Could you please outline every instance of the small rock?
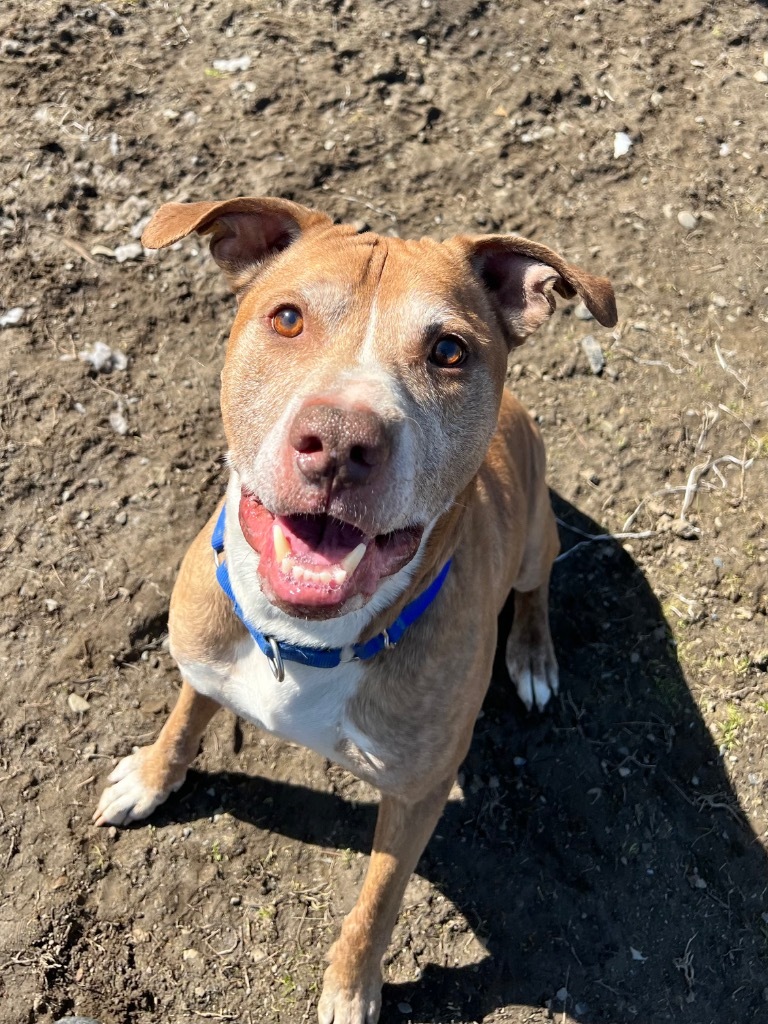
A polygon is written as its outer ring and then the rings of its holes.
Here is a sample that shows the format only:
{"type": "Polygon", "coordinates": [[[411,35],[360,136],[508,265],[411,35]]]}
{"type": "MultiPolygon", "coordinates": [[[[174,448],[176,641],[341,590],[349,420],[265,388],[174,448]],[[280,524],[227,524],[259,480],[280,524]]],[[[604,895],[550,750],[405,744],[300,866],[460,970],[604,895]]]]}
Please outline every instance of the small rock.
{"type": "Polygon", "coordinates": [[[557,992],[555,998],[561,1003],[565,1003],[569,997],[569,993],[566,987],[561,987],[557,992]]]}
{"type": "Polygon", "coordinates": [[[113,430],[121,436],[124,436],[128,433],[129,427],[128,423],[121,408],[119,406],[109,414],[109,423],[113,430]]]}
{"type": "Polygon", "coordinates": [[[726,142],[722,142],[719,148],[719,156],[726,157],[730,155],[731,151],[731,146],[726,142]]]}
{"type": "Polygon", "coordinates": [[[649,331],[649,328],[647,323],[643,321],[637,321],[633,323],[633,329],[639,332],[645,333],[649,331]]]}
{"type": "Polygon", "coordinates": [[[630,946],[630,952],[633,960],[641,962],[645,962],[648,958],[644,956],[640,951],[630,946]]]}
{"type": "Polygon", "coordinates": [[[66,1016],[68,1017],[61,1018],[54,1022],[54,1024],[99,1024],[101,1023],[93,1018],[78,1016],[66,1016]]]}
{"type": "Polygon", "coordinates": [[[650,96],[650,102],[653,107],[656,108],[660,107],[663,101],[663,95],[655,90],[650,96]]]}
{"type": "Polygon", "coordinates": [[[574,308],[574,314],[578,320],[587,321],[593,319],[592,314],[583,302],[581,302],[574,308]]]}
{"type": "Polygon", "coordinates": [[[768,84],[768,71],[761,69],[754,73],[753,78],[757,83],[762,84],[768,84]]]}
{"type": "Polygon", "coordinates": [[[690,211],[685,210],[678,213],[677,218],[680,225],[687,230],[691,230],[695,229],[698,223],[698,218],[690,211]]]}
{"type": "Polygon", "coordinates": [[[605,359],[600,345],[592,335],[587,335],[581,341],[582,348],[587,358],[591,371],[596,375],[600,375],[604,369],[605,363],[605,359]]]}
{"type": "Polygon", "coordinates": [[[0,327],[16,326],[22,321],[25,312],[25,308],[20,306],[8,309],[0,318],[0,327]]]}
{"type": "Polygon", "coordinates": [[[234,896],[230,898],[230,906],[240,906],[242,901],[240,896],[234,896]]]}
{"type": "Polygon", "coordinates": [[[103,342],[97,341],[90,347],[78,352],[78,357],[81,361],[89,363],[95,371],[109,373],[115,370],[123,370],[127,368],[128,360],[124,353],[117,350],[113,350],[103,342]]]}
{"type": "Polygon", "coordinates": [[[614,148],[613,155],[615,160],[627,154],[630,150],[633,144],[632,140],[628,134],[624,132],[617,132],[614,136],[614,148]]]}
{"type": "Polygon", "coordinates": [[[408,1014],[412,1012],[412,1008],[411,1005],[405,1002],[399,1002],[398,1005],[398,1009],[400,1013],[404,1014],[408,1014]]]}
{"type": "Polygon", "coordinates": [[[47,612],[52,613],[59,609],[59,604],[56,600],[48,598],[50,599],[45,599],[44,604],[47,612]]]}
{"type": "Polygon", "coordinates": [[[183,959],[187,961],[197,959],[200,955],[199,951],[194,948],[187,948],[182,951],[182,955],[183,959]]]}
{"type": "Polygon", "coordinates": [[[121,510],[115,515],[114,520],[115,524],[123,526],[127,523],[128,517],[126,510],[121,510]]]}
{"type": "Polygon", "coordinates": [[[143,246],[138,242],[130,242],[116,247],[113,251],[113,255],[117,263],[123,263],[127,261],[132,261],[143,257],[144,251],[143,246]]]}
{"type": "Polygon", "coordinates": [[[250,56],[245,55],[237,58],[213,60],[213,68],[217,71],[227,74],[235,73],[249,70],[252,62],[250,56]]]}
{"type": "Polygon", "coordinates": [[[68,700],[68,704],[71,710],[76,713],[86,713],[90,708],[90,703],[76,693],[69,693],[68,700]]]}

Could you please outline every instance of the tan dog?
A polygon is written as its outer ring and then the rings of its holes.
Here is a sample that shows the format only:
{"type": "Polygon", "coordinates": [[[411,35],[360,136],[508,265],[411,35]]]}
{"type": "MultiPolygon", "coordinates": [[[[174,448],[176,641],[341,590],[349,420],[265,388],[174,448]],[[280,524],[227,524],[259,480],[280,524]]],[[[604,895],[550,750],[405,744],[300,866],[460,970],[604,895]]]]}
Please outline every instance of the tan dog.
{"type": "Polygon", "coordinates": [[[222,407],[231,476],[224,504],[223,569],[217,570],[211,547],[221,505],[187,552],[170,602],[170,643],[183,678],[179,700],[155,743],[120,761],[94,815],[97,824],[123,824],[146,816],[181,785],[209,720],[221,705],[278,736],[307,745],[380,789],[381,799],[370,864],[360,895],[330,953],[318,1010],[321,1024],[373,1024],[380,1014],[381,964],[407,882],[433,830],[467,750],[491,673],[499,611],[513,589],[516,611],[505,660],[524,705],[543,708],[558,685],[547,611],[548,579],[559,542],[545,482],[543,449],[537,430],[523,408],[504,388],[508,353],[552,314],[555,297],[579,295],[602,325],[617,322],[610,282],[575,268],[543,245],[513,236],[456,237],[442,243],[365,235],[299,205],[279,199],[240,198],[218,203],[166,204],[156,213],[142,237],[147,247],[163,248],[194,231],[211,236],[211,250],[239,301],[222,376],[222,407]],[[338,661],[337,667],[316,667],[317,658],[338,661]]]}

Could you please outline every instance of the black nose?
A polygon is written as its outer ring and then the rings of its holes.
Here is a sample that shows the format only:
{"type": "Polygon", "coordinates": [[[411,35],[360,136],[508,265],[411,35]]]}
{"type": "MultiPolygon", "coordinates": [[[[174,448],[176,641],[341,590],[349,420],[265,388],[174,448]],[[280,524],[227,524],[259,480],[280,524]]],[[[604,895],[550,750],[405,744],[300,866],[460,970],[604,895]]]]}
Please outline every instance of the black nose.
{"type": "Polygon", "coordinates": [[[380,468],[389,458],[391,446],[385,424],[381,418],[369,408],[343,408],[323,402],[307,402],[297,413],[290,430],[289,441],[295,452],[296,463],[300,472],[308,482],[314,485],[331,482],[338,488],[352,487],[370,483],[380,468]]]}

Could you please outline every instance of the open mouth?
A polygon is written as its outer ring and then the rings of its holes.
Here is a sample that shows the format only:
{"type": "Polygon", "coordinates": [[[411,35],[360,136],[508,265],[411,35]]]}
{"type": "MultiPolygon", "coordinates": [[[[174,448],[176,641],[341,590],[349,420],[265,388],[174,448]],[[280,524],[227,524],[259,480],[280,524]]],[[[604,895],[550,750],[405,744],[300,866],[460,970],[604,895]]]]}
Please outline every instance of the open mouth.
{"type": "Polygon", "coordinates": [[[312,514],[274,515],[251,493],[243,491],[239,508],[239,521],[247,542],[260,555],[259,570],[265,595],[282,610],[309,618],[328,618],[339,613],[351,598],[363,598],[356,603],[361,606],[375,593],[383,579],[393,574],[410,561],[417,551],[423,530],[420,526],[370,537],[352,524],[323,513],[312,514]]]}

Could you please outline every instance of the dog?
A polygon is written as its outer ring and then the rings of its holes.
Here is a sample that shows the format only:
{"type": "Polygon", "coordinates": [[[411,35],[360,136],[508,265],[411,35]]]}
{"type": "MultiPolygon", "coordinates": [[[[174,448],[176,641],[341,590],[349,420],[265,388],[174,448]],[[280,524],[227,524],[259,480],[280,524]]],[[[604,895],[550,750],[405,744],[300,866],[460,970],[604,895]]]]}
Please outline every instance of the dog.
{"type": "Polygon", "coordinates": [[[579,269],[542,244],[512,235],[457,236],[445,241],[403,240],[336,224],[324,214],[283,199],[242,197],[219,202],[167,203],[154,214],[141,239],[146,248],[164,248],[193,232],[210,237],[210,248],[238,301],[222,374],[221,402],[230,474],[225,496],[184,557],[169,608],[170,649],[183,677],[178,700],[156,741],[118,762],[93,818],[97,825],[122,825],[145,817],[182,784],[209,721],[221,705],[277,736],[309,747],[377,787],[381,794],[370,863],[361,891],[329,953],[318,1009],[319,1024],[376,1024],[381,1003],[381,966],[407,882],[438,820],[467,751],[491,674],[500,608],[514,591],[514,621],[506,645],[507,668],[525,707],[543,709],[559,686],[548,620],[548,578],[559,544],[545,477],[545,453],[536,425],[504,385],[508,354],[554,312],[555,298],[579,295],[600,325],[616,324],[615,296],[608,280],[579,269]]]}

